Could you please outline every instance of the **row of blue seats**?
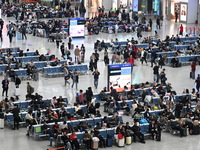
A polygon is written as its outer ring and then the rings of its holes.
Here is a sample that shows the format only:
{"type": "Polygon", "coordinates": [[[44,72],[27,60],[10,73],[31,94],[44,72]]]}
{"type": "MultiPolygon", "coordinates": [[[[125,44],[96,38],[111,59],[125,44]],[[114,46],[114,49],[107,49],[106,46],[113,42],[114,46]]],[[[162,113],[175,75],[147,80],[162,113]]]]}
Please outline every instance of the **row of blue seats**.
{"type": "MultiPolygon", "coordinates": [[[[12,126],[13,124],[13,114],[11,113],[7,113],[9,114],[5,114],[5,120],[7,125],[12,126]]],[[[71,107],[65,107],[66,111],[70,113],[71,115],[75,115],[75,107],[73,106],[71,107]]],[[[28,112],[21,112],[20,115],[22,121],[25,122],[26,118],[25,120],[25,117],[28,112]]],[[[79,106],[81,107],[84,113],[88,112],[87,111],[86,106],[84,105],[79,106]]],[[[53,111],[60,110],[60,108],[56,109],[52,109],[53,111]]],[[[33,111],[33,117],[35,115],[36,111],[33,111]]],[[[42,113],[46,111],[45,110],[41,110],[42,113]]]]}
{"type": "MultiPolygon", "coordinates": [[[[136,89],[134,89],[135,95],[135,96],[140,97],[140,92],[141,94],[142,90],[145,90],[148,95],[151,95],[151,91],[152,87],[148,88],[140,89],[142,88],[136,89]]],[[[101,99],[100,94],[94,94],[94,98],[95,97],[97,101],[101,101],[101,99]]],[[[107,97],[111,96],[110,93],[111,92],[105,92],[106,96],[107,97]]],[[[166,87],[164,86],[163,88],[166,93],[166,87]]],[[[158,91],[157,92],[158,88],[158,86],[156,89],[157,93],[158,91]]],[[[130,90],[125,91],[128,93],[130,90]]]]}
{"type": "MultiPolygon", "coordinates": [[[[184,94],[180,95],[175,95],[174,100],[175,103],[181,99],[182,99],[186,96],[190,96],[188,97],[191,98],[191,95],[189,94],[184,94]]],[[[158,97],[154,97],[153,100],[153,102],[157,107],[158,105],[159,98],[158,97]]],[[[170,97],[166,96],[165,95],[164,100],[169,100],[169,98],[170,97]]]]}
{"type": "MultiPolygon", "coordinates": [[[[30,105],[30,102],[32,101],[23,101],[19,102],[14,102],[12,103],[18,105],[18,107],[22,110],[27,110],[29,105],[30,105]]],[[[51,104],[51,99],[47,99],[43,100],[43,101],[46,106],[51,104]]],[[[68,98],[65,97],[65,98],[62,99],[67,103],[68,103],[68,98]]]]}
{"type": "MultiPolygon", "coordinates": [[[[34,56],[35,54],[35,52],[23,52],[23,55],[26,56],[34,56]]],[[[12,56],[18,57],[19,56],[19,52],[12,52],[12,54],[11,52],[12,56]]],[[[0,57],[4,57],[8,56],[8,53],[2,53],[0,56],[0,57]]]]}
{"type": "MultiPolygon", "coordinates": [[[[63,74],[63,71],[61,67],[57,66],[55,67],[44,67],[43,70],[43,74],[46,75],[63,74]]],[[[68,66],[68,70],[71,71],[75,70],[75,69],[79,72],[84,72],[88,71],[88,66],[86,65],[71,65],[73,66],[68,66]]]]}
{"type": "Polygon", "coordinates": [[[198,40],[198,37],[180,37],[180,40],[181,42],[193,40],[198,40]]]}
{"type": "Polygon", "coordinates": [[[181,50],[186,49],[186,51],[189,47],[189,45],[175,45],[174,48],[175,46],[175,50],[181,50]]]}
{"type": "MultiPolygon", "coordinates": [[[[185,63],[192,62],[192,59],[193,61],[196,57],[200,57],[200,55],[189,55],[187,56],[177,56],[178,59],[180,63],[185,63]]],[[[175,57],[168,57],[168,62],[172,62],[170,61],[175,57]]]]}
{"type": "Polygon", "coordinates": [[[18,47],[14,47],[12,48],[0,48],[0,51],[3,53],[12,52],[16,52],[20,50],[20,48],[18,47]]]}
{"type": "MultiPolygon", "coordinates": [[[[17,57],[15,58],[21,61],[21,62],[25,62],[38,61],[38,58],[41,56],[28,56],[26,57],[17,57]]],[[[51,56],[49,55],[45,55],[45,56],[47,59],[48,60],[49,60],[51,56]]]]}
{"type": "MultiPolygon", "coordinates": [[[[96,118],[92,118],[84,119],[69,121],[67,121],[68,126],[72,127],[76,127],[80,122],[87,122],[89,126],[90,125],[93,129],[94,128],[95,124],[99,123],[101,124],[103,117],[100,117],[96,118]]],[[[37,125],[33,125],[32,128],[33,135],[34,137],[37,136],[44,134],[45,134],[42,130],[42,128],[43,124],[39,124],[37,125]]],[[[101,129],[98,131],[102,132],[100,131],[104,131],[104,134],[102,136],[105,138],[107,138],[106,129],[101,129]]],[[[49,128],[51,129],[54,124],[55,123],[48,123],[49,128]]],[[[123,124],[123,120],[122,116],[119,116],[120,123],[121,121],[123,124]]],[[[111,119],[112,116],[108,116],[108,119],[111,119]]],[[[114,127],[113,129],[113,138],[114,136],[114,127]]],[[[58,124],[60,124],[63,122],[58,122],[58,124]]]]}

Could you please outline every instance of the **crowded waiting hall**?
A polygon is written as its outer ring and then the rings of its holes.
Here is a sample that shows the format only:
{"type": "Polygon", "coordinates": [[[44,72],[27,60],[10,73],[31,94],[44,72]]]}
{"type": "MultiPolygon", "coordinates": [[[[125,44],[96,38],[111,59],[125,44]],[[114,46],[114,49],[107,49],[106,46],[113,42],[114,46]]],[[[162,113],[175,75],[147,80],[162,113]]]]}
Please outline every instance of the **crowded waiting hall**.
{"type": "Polygon", "coordinates": [[[199,137],[200,131],[200,33],[199,19],[200,0],[1,0],[0,5],[0,82],[1,86],[0,91],[0,149],[58,150],[103,149],[108,148],[112,150],[117,149],[129,150],[133,149],[164,150],[177,150],[200,149],[199,137]]]}

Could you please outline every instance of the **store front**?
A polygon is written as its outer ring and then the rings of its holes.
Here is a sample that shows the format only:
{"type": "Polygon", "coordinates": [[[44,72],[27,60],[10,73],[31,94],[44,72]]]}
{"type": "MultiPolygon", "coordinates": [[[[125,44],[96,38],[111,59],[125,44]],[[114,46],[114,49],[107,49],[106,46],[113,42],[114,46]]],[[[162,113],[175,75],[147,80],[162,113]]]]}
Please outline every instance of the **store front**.
{"type": "Polygon", "coordinates": [[[195,23],[196,20],[198,20],[198,8],[199,0],[165,0],[163,4],[163,12],[167,20],[172,20],[185,23],[195,23]]]}
{"type": "Polygon", "coordinates": [[[160,8],[161,4],[161,0],[132,0],[132,10],[135,12],[139,11],[137,12],[141,13],[150,14],[157,15],[161,15],[161,6],[160,8]]]}

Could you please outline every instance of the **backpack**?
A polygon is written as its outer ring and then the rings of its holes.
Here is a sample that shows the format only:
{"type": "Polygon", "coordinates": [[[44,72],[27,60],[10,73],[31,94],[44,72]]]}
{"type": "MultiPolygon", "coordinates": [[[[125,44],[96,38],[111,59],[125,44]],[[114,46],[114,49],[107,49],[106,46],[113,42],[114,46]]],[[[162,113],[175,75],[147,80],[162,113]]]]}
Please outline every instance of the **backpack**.
{"type": "Polygon", "coordinates": [[[12,30],[9,30],[9,34],[12,34],[12,30]]]}

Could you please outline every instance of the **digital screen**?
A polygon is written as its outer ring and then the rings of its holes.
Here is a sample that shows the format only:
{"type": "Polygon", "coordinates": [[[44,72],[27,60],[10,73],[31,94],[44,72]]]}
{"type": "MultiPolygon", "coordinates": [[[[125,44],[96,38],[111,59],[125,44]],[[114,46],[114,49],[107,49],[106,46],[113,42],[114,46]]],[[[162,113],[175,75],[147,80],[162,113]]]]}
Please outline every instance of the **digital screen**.
{"type": "Polygon", "coordinates": [[[111,86],[112,87],[118,91],[116,92],[122,92],[124,90],[124,86],[126,86],[130,91],[131,87],[131,83],[132,79],[131,81],[132,71],[132,65],[130,64],[118,64],[116,65],[109,65],[108,68],[108,88],[109,90],[111,86]]]}
{"type": "Polygon", "coordinates": [[[84,25],[70,25],[70,28],[69,33],[71,37],[83,37],[84,35],[84,25]]]}
{"type": "Polygon", "coordinates": [[[180,7],[181,8],[180,11],[180,21],[187,21],[187,4],[181,4],[180,7]]]}
{"type": "Polygon", "coordinates": [[[133,6],[132,10],[136,12],[138,11],[138,0],[133,0],[132,8],[133,6]]]}
{"type": "Polygon", "coordinates": [[[84,29],[85,29],[84,27],[85,23],[85,19],[83,18],[70,18],[69,21],[70,26],[69,31],[69,35],[73,37],[84,37],[84,29]]]}

